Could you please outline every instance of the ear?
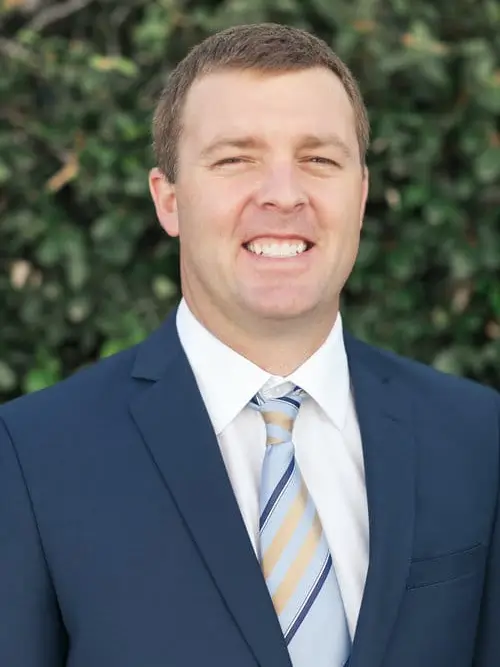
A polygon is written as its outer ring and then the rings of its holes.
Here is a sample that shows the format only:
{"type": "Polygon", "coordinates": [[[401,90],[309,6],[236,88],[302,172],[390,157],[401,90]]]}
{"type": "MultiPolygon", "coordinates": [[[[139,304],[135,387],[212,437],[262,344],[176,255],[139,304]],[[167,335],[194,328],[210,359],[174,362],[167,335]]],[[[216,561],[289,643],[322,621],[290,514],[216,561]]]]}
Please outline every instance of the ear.
{"type": "Polygon", "coordinates": [[[369,192],[369,172],[368,168],[365,164],[363,167],[362,194],[361,195],[360,220],[360,229],[363,225],[367,200],[369,192]]]}
{"type": "Polygon", "coordinates": [[[157,168],[150,170],[149,179],[149,185],[150,191],[155,207],[158,219],[162,227],[169,236],[175,237],[179,236],[179,228],[177,208],[177,202],[175,189],[175,185],[170,183],[162,172],[157,168]]]}

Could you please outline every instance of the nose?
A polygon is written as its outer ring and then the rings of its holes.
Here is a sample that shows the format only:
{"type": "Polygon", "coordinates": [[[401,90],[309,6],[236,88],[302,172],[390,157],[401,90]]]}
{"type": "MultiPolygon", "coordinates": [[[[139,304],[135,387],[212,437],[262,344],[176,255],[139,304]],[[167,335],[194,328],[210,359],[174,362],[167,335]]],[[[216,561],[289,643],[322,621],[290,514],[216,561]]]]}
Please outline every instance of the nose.
{"type": "Polygon", "coordinates": [[[293,165],[285,164],[276,164],[267,168],[260,183],[256,197],[258,205],[264,208],[277,210],[284,213],[290,213],[303,206],[307,201],[307,197],[293,165]]]}

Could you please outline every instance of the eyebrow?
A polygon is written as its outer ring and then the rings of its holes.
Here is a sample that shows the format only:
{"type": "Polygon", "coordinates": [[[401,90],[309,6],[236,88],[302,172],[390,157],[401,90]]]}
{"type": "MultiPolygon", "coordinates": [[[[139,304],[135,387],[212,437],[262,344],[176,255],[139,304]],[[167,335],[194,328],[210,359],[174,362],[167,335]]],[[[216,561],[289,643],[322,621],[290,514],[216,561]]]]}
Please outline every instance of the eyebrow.
{"type": "Polygon", "coordinates": [[[247,137],[241,136],[229,137],[222,137],[213,141],[202,151],[201,156],[205,158],[209,157],[222,148],[235,148],[243,150],[248,149],[254,149],[262,147],[263,143],[255,138],[249,136],[247,137]]]}
{"type": "MultiPolygon", "coordinates": [[[[204,158],[208,158],[216,152],[224,148],[234,148],[243,150],[263,148],[264,142],[252,136],[227,136],[215,140],[204,149],[200,155],[204,158]]],[[[321,135],[309,134],[301,137],[298,143],[300,148],[313,149],[318,148],[333,147],[340,150],[347,158],[352,157],[352,151],[345,142],[336,134],[329,134],[321,135]]]]}
{"type": "Polygon", "coordinates": [[[346,157],[352,157],[352,152],[348,145],[336,134],[316,135],[310,135],[303,136],[300,145],[303,148],[314,148],[333,147],[340,150],[346,157]]]}

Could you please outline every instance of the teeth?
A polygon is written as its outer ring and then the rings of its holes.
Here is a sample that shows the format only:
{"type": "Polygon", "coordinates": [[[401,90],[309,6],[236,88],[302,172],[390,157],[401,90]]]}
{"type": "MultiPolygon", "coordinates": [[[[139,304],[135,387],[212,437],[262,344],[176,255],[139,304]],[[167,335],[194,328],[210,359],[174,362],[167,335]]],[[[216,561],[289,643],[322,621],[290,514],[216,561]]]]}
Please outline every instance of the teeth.
{"type": "Polygon", "coordinates": [[[247,245],[247,249],[253,253],[259,255],[263,255],[269,257],[292,257],[302,253],[307,249],[306,243],[302,241],[290,243],[289,242],[279,243],[264,243],[252,242],[247,245]]]}

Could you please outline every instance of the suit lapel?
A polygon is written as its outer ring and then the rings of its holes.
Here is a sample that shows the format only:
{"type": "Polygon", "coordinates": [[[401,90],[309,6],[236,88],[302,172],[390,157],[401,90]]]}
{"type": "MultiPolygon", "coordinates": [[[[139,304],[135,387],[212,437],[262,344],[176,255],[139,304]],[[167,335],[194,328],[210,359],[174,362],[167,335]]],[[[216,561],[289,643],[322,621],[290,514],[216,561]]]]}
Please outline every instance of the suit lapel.
{"type": "Polygon", "coordinates": [[[133,374],[135,378],[148,380],[148,386],[132,403],[131,410],[133,417],[154,460],[219,591],[242,634],[259,664],[272,665],[276,667],[291,667],[278,621],[256,558],[239,511],[214,432],[190,367],[178,338],[173,314],[165,324],[139,347],[133,374]]]}
{"type": "Polygon", "coordinates": [[[349,667],[380,667],[397,615],[404,591],[412,552],[415,493],[414,431],[412,427],[408,397],[396,379],[386,372],[391,362],[347,334],[346,345],[355,402],[362,437],[369,513],[370,557],[367,578],[349,667]]]}

